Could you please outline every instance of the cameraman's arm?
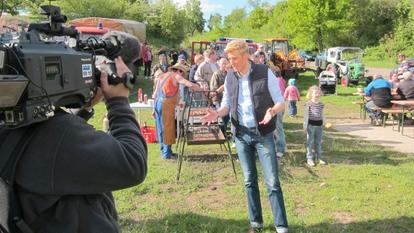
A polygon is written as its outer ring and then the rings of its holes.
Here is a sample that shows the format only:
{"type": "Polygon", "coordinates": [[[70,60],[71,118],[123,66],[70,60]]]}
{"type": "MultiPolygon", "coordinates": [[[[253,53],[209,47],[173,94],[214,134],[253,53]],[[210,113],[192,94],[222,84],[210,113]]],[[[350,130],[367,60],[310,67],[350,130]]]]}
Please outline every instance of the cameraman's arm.
{"type": "Polygon", "coordinates": [[[27,190],[37,193],[56,195],[75,194],[87,194],[100,193],[129,187],[143,182],[147,173],[147,145],[141,133],[133,111],[129,105],[128,98],[129,90],[122,83],[115,86],[109,86],[105,75],[101,77],[102,91],[105,96],[111,135],[96,130],[80,118],[70,114],[61,113],[40,125],[39,136],[34,137],[20,163],[16,178],[19,185],[27,190]]]}

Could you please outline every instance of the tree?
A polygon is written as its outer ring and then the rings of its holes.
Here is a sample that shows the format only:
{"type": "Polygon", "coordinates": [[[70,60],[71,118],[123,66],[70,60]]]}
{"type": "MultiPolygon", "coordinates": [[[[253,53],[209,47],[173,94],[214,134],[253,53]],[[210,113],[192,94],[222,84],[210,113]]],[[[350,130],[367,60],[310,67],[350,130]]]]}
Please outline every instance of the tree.
{"type": "Polygon", "coordinates": [[[257,7],[251,11],[249,16],[247,19],[248,25],[253,29],[258,29],[260,28],[268,22],[269,18],[269,13],[265,11],[262,7],[257,7]]]}
{"type": "Polygon", "coordinates": [[[205,21],[203,17],[203,14],[201,10],[201,4],[200,0],[187,0],[185,6],[186,26],[186,31],[192,35],[194,35],[194,31],[202,32],[204,28],[205,21]]]}
{"type": "Polygon", "coordinates": [[[247,15],[245,9],[243,8],[236,8],[232,10],[231,13],[224,18],[223,26],[225,30],[226,31],[230,31],[230,29],[233,29],[241,25],[242,24],[241,22],[245,19],[247,15]]]}
{"type": "Polygon", "coordinates": [[[149,25],[151,35],[155,37],[160,37],[167,41],[172,45],[177,45],[181,43],[185,37],[185,14],[184,10],[178,9],[172,0],[160,0],[152,5],[151,11],[148,16],[147,20],[149,25]]]}
{"type": "Polygon", "coordinates": [[[208,22],[208,27],[210,31],[217,29],[221,27],[222,16],[218,13],[213,13],[215,14],[211,14],[209,19],[208,22]]]}

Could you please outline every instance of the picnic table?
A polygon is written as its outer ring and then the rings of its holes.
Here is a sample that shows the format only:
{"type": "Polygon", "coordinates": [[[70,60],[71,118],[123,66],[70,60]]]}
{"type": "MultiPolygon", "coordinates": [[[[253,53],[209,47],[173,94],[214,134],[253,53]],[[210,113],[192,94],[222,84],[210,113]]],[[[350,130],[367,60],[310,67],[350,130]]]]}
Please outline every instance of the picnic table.
{"type": "Polygon", "coordinates": [[[414,109],[414,100],[391,100],[391,103],[396,104],[394,105],[400,106],[401,110],[402,110],[401,125],[401,134],[403,134],[404,126],[404,114],[407,110],[408,113],[413,107],[414,109]]]}

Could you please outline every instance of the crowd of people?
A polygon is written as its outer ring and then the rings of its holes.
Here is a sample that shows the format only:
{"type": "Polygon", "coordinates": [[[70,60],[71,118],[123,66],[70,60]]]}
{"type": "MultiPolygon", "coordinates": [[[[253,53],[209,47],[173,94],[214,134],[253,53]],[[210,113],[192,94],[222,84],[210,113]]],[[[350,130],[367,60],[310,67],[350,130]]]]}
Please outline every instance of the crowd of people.
{"type": "Polygon", "coordinates": [[[363,93],[366,97],[369,97],[369,101],[364,106],[367,113],[370,118],[375,125],[381,125],[382,115],[381,108],[390,108],[394,105],[390,102],[393,100],[399,100],[403,99],[408,100],[414,100],[414,80],[412,64],[411,64],[406,60],[406,56],[403,54],[398,55],[399,66],[391,72],[389,79],[387,79],[380,74],[376,74],[371,82],[364,88],[363,93]]]}

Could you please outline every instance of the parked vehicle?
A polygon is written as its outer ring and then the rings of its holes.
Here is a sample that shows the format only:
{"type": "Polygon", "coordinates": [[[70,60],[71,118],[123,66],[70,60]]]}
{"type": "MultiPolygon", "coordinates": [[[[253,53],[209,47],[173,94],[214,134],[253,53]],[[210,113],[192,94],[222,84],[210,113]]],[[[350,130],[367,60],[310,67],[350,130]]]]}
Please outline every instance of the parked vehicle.
{"type": "Polygon", "coordinates": [[[333,72],[338,80],[340,79],[344,79],[343,81],[346,85],[353,84],[357,84],[364,79],[365,72],[365,68],[362,62],[362,56],[364,51],[357,47],[334,47],[326,50],[316,57],[315,62],[316,69],[316,73],[317,77],[324,70],[333,72]]]}
{"type": "Polygon", "coordinates": [[[323,94],[336,94],[336,90],[337,80],[335,73],[334,73],[330,71],[323,71],[319,74],[318,78],[319,82],[319,86],[323,94]]]}
{"type": "Polygon", "coordinates": [[[302,50],[299,50],[299,55],[304,59],[306,60],[304,61],[315,61],[316,55],[314,52],[302,50]]]}
{"type": "Polygon", "coordinates": [[[81,33],[81,38],[86,38],[89,36],[100,37],[104,34],[109,31],[120,31],[128,33],[136,37],[142,44],[146,39],[146,25],[143,23],[131,20],[119,19],[115,19],[96,17],[89,17],[85,18],[74,19],[68,23],[72,25],[81,33]]]}
{"type": "Polygon", "coordinates": [[[270,56],[270,61],[274,66],[278,68],[282,76],[286,79],[293,78],[297,78],[299,73],[305,71],[305,59],[300,56],[297,49],[291,49],[288,42],[288,38],[271,38],[265,40],[267,49],[270,51],[269,58],[270,56]]]}

